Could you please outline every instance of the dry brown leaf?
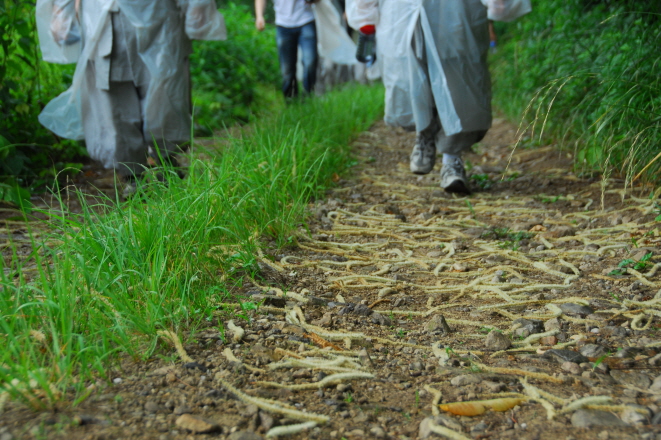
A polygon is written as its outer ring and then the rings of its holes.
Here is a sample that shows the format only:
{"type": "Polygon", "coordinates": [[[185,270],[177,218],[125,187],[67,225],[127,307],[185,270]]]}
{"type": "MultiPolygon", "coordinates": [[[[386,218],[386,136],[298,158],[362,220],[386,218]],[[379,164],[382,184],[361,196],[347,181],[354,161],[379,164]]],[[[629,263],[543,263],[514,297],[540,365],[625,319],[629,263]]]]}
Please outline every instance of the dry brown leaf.
{"type": "Polygon", "coordinates": [[[439,405],[439,408],[456,415],[465,416],[474,416],[483,414],[486,410],[488,408],[501,412],[506,411],[525,401],[525,399],[519,398],[500,398],[488,400],[463,402],[458,402],[439,405]]]}

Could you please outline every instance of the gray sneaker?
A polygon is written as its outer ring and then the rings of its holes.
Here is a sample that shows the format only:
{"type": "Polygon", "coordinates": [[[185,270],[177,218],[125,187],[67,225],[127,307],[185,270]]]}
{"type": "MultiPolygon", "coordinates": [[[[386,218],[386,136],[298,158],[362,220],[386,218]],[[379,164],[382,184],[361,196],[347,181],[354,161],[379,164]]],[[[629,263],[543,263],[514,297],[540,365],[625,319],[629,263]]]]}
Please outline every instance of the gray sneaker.
{"type": "Polygon", "coordinates": [[[410,170],[415,174],[428,174],[433,170],[436,158],[436,148],[434,140],[434,137],[426,136],[420,133],[417,134],[416,142],[410,157],[410,170]]]}
{"type": "Polygon", "coordinates": [[[451,159],[449,163],[443,165],[440,173],[441,181],[440,186],[447,192],[469,194],[471,193],[468,187],[468,183],[462,159],[457,158],[455,159],[451,159]]]}

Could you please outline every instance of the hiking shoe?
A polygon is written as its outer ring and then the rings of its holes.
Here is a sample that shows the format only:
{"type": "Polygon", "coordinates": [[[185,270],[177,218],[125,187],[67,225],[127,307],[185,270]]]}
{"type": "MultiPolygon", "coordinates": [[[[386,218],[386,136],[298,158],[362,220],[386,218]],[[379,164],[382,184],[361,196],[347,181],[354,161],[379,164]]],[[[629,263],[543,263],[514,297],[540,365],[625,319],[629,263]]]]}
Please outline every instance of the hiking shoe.
{"type": "Polygon", "coordinates": [[[436,158],[436,148],[433,136],[426,136],[420,133],[417,134],[416,142],[410,157],[410,170],[415,174],[428,174],[433,170],[436,158]]]}
{"type": "Polygon", "coordinates": [[[441,181],[440,185],[446,192],[455,193],[470,194],[466,174],[462,160],[458,158],[452,158],[448,163],[444,163],[440,173],[441,181]]]}

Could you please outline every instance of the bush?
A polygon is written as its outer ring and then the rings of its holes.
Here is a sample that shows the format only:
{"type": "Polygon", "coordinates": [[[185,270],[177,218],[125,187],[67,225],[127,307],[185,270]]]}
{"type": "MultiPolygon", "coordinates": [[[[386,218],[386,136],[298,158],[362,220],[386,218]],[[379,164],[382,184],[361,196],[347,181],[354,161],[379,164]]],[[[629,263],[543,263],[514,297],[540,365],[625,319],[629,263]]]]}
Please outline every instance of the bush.
{"type": "Polygon", "coordinates": [[[79,160],[82,150],[76,142],[62,142],[39,124],[37,117],[44,105],[51,99],[65,89],[70,82],[74,67],[54,65],[42,62],[37,43],[34,15],[34,2],[23,0],[17,0],[12,2],[0,2],[0,89],[0,200],[16,201],[28,192],[18,192],[11,189],[19,186],[38,185],[52,180],[55,172],[68,166],[67,162],[79,160]]]}
{"type": "MultiPolygon", "coordinates": [[[[498,25],[502,43],[495,58],[493,69],[495,104],[511,117],[518,118],[524,113],[538,135],[544,131],[564,140],[564,145],[575,148],[577,165],[607,172],[613,169],[625,173],[630,179],[656,156],[661,137],[659,112],[661,108],[661,80],[658,75],[659,55],[658,49],[661,38],[659,1],[621,1],[552,0],[536,3],[532,13],[510,25],[498,25]]],[[[660,161],[646,169],[647,180],[660,181],[659,167],[660,161]]]]}
{"type": "Polygon", "coordinates": [[[196,124],[212,129],[234,120],[245,122],[259,107],[260,85],[276,86],[279,78],[278,61],[275,40],[275,28],[269,27],[263,32],[258,32],[254,26],[254,17],[250,8],[246,5],[229,3],[222,10],[227,25],[228,39],[223,42],[201,41],[194,43],[194,52],[191,58],[191,71],[193,83],[196,124]]]}

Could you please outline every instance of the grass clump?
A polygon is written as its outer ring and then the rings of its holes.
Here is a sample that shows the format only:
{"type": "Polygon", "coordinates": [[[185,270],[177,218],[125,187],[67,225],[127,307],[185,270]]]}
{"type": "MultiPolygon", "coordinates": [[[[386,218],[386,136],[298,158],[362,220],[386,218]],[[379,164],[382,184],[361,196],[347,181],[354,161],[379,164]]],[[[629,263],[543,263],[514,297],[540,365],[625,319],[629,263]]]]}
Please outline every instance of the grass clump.
{"type": "Polygon", "coordinates": [[[304,219],[306,204],[332,183],[333,174],[345,172],[352,162],[347,141],[356,133],[367,128],[382,113],[383,93],[381,87],[348,87],[343,90],[287,107],[282,113],[264,118],[238,135],[224,140],[221,149],[196,153],[185,180],[172,179],[168,185],[156,181],[139,185],[137,195],[124,203],[105,199],[92,206],[81,194],[82,215],[66,214],[63,204],[58,213],[51,211],[48,225],[27,224],[33,242],[28,256],[15,246],[11,255],[5,254],[0,284],[0,388],[36,408],[47,407],[64,396],[81,395],[92,380],[105,377],[120,353],[140,360],[159,352],[158,330],[169,330],[190,338],[197,328],[214,319],[220,304],[232,298],[232,288],[258,271],[259,249],[266,241],[277,247],[293,243],[293,234],[304,219]]]}
{"type": "Polygon", "coordinates": [[[523,231],[513,231],[509,228],[503,228],[493,227],[481,234],[480,238],[484,239],[499,240],[498,246],[503,249],[507,249],[518,250],[522,241],[526,241],[534,237],[534,233],[523,231]]]}
{"type": "Polygon", "coordinates": [[[502,42],[493,62],[494,96],[496,105],[510,117],[518,119],[523,113],[532,130],[533,138],[547,133],[567,147],[575,149],[576,165],[587,172],[598,170],[609,174],[613,171],[624,173],[630,183],[641,171],[646,180],[659,183],[661,163],[657,156],[661,135],[661,77],[657,74],[660,60],[658,49],[661,39],[661,5],[657,0],[625,1],[550,0],[536,4],[532,13],[512,24],[498,24],[502,42]]]}

